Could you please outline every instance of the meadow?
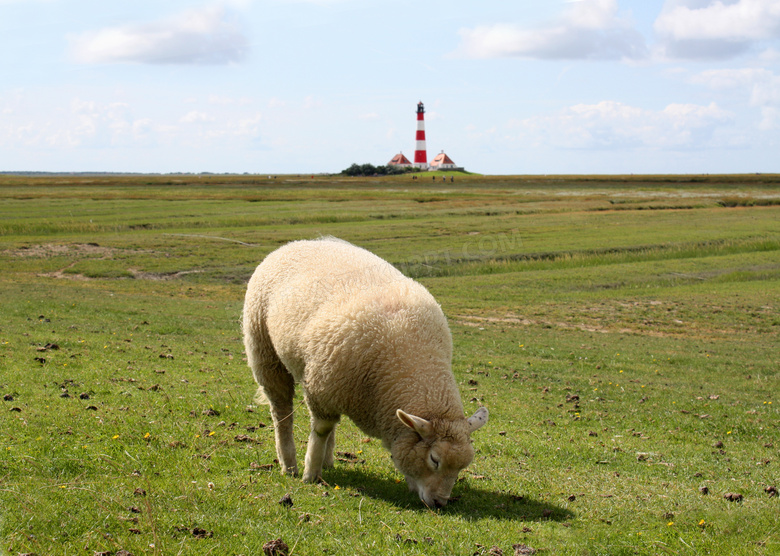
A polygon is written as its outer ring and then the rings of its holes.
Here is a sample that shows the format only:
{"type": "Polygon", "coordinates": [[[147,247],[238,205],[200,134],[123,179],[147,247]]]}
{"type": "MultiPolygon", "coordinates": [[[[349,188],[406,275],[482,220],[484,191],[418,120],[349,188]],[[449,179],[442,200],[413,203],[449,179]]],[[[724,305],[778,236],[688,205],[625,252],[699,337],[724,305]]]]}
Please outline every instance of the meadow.
{"type": "MultiPolygon", "coordinates": [[[[490,176],[450,174],[423,177],[346,178],[341,176],[97,175],[0,175],[0,555],[260,554],[279,538],[291,554],[572,555],[695,554],[780,555],[780,175],[709,176],[490,176]],[[450,322],[455,348],[453,368],[468,414],[484,403],[490,410],[490,422],[473,436],[477,455],[453,490],[454,500],[443,510],[426,509],[408,489],[379,441],[368,438],[345,418],[337,431],[337,463],[316,486],[279,473],[268,409],[253,402],[256,389],[244,357],[239,323],[246,281],[265,255],[286,241],[334,234],[374,252],[424,284],[438,300],[450,322]]],[[[295,431],[300,461],[308,433],[308,415],[299,395],[295,431]]]]}

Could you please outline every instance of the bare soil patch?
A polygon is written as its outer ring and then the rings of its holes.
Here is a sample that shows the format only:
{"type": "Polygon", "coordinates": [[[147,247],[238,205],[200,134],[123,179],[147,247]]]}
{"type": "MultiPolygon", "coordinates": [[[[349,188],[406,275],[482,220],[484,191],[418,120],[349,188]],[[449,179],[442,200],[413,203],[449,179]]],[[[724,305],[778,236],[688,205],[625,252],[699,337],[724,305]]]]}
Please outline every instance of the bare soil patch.
{"type": "Polygon", "coordinates": [[[131,268],[132,269],[128,269],[135,279],[149,280],[158,281],[173,280],[189,274],[196,274],[204,271],[199,270],[179,271],[167,273],[156,273],[146,272],[131,268]]]}
{"type": "MultiPolygon", "coordinates": [[[[52,272],[38,274],[38,276],[79,281],[86,281],[94,279],[80,273],[66,272],[77,264],[81,259],[110,260],[118,253],[148,253],[153,252],[148,250],[128,250],[104,246],[94,243],[82,243],[78,244],[40,244],[4,250],[1,253],[8,256],[33,258],[74,257],[78,259],[61,268],[52,272]]],[[[199,270],[188,270],[160,273],[148,272],[133,268],[127,268],[128,272],[136,279],[157,281],[174,280],[186,275],[203,272],[199,270]]]]}
{"type": "Polygon", "coordinates": [[[20,257],[41,258],[48,258],[58,256],[85,255],[95,257],[108,258],[120,250],[116,248],[101,246],[96,243],[86,243],[82,244],[41,244],[12,249],[4,250],[2,254],[20,257]]]}

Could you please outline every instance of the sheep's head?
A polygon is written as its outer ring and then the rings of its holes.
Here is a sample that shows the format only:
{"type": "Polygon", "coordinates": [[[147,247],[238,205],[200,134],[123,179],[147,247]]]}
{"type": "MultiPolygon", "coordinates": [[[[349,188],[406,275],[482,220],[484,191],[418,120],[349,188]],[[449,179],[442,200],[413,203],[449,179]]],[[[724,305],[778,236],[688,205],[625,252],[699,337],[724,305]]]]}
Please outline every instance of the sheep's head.
{"type": "Polygon", "coordinates": [[[391,450],[392,458],[397,468],[404,474],[410,490],[417,493],[424,504],[430,507],[442,507],[446,505],[459,472],[470,464],[474,456],[470,435],[488,421],[488,410],[482,406],[470,418],[455,420],[426,419],[408,414],[399,409],[396,416],[410,429],[410,433],[402,436],[392,443],[391,450]]]}

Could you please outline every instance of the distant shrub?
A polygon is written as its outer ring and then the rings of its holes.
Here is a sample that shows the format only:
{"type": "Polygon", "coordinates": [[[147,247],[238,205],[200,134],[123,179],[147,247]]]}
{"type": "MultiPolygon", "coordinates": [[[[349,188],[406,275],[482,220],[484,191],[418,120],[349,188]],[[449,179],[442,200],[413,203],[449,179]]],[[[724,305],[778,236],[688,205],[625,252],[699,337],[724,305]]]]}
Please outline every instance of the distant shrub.
{"type": "Polygon", "coordinates": [[[369,163],[361,164],[354,163],[340,173],[349,176],[357,176],[394,175],[403,174],[409,172],[415,172],[421,170],[418,168],[406,168],[393,165],[383,165],[375,166],[369,163]]]}

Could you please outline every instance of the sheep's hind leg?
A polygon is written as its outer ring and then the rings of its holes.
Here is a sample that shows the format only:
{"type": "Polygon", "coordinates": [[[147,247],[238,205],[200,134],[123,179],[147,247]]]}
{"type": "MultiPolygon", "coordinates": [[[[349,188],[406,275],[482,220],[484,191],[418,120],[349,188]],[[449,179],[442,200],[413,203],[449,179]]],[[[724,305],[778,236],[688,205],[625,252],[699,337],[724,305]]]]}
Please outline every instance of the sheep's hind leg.
{"type": "Polygon", "coordinates": [[[280,462],[282,473],[297,476],[298,472],[293,434],[293,408],[292,403],[276,406],[272,405],[271,413],[275,429],[275,440],[277,455],[280,462]]]}
{"type": "Polygon", "coordinates": [[[282,473],[297,476],[298,472],[293,431],[293,401],[295,384],[293,378],[279,363],[275,373],[265,373],[262,390],[270,404],[271,414],[274,426],[276,450],[282,473]]]}
{"type": "Polygon", "coordinates": [[[335,425],[328,437],[326,443],[323,465],[324,468],[330,468],[334,467],[335,435],[336,431],[336,427],[335,425]]]}
{"type": "Polygon", "coordinates": [[[335,426],[339,420],[321,419],[312,416],[312,427],[309,439],[305,461],[305,466],[303,478],[304,482],[318,482],[322,480],[322,470],[324,464],[332,466],[333,462],[333,455],[332,451],[334,440],[335,426]],[[329,453],[326,451],[330,449],[329,453]]]}

